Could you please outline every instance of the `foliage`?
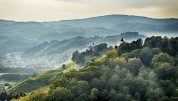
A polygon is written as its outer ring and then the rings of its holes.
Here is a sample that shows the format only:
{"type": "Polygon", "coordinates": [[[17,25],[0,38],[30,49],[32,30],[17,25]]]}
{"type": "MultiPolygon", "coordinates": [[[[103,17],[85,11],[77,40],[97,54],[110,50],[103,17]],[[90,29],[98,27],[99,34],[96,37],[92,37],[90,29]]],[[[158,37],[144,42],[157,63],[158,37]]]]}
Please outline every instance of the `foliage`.
{"type": "Polygon", "coordinates": [[[74,52],[71,59],[75,62],[80,65],[84,65],[89,61],[92,59],[93,59],[100,56],[101,55],[107,50],[111,49],[109,48],[108,48],[106,43],[102,43],[98,45],[93,46],[95,45],[88,47],[90,48],[85,50],[87,51],[79,53],[79,51],[77,50],[74,52]]]}
{"type": "MultiPolygon", "coordinates": [[[[175,47],[176,41],[177,42],[176,38],[172,38],[150,37],[145,40],[144,45],[140,39],[136,41],[130,43],[124,42],[117,48],[110,50],[106,52],[101,56],[93,60],[88,62],[84,67],[78,70],[74,69],[67,72],[64,72],[50,84],[48,92],[43,94],[35,95],[37,94],[27,95],[34,97],[29,97],[29,101],[33,99],[40,101],[42,99],[45,101],[50,101],[48,100],[56,101],[60,100],[61,101],[176,101],[178,97],[178,73],[177,58],[175,50],[177,50],[177,47],[175,47]],[[163,48],[163,46],[167,46],[169,43],[170,49],[163,48]]],[[[76,51],[73,55],[74,60],[81,58],[77,56],[82,53],[76,51]]],[[[40,75],[36,78],[42,77],[40,75]]]]}
{"type": "Polygon", "coordinates": [[[178,42],[178,37],[172,38],[168,39],[170,38],[165,37],[163,38],[159,36],[154,36],[146,38],[145,43],[144,41],[144,46],[146,46],[152,48],[159,48],[164,52],[168,53],[169,55],[174,56],[176,55],[178,51],[178,46],[177,48],[178,42]]]}

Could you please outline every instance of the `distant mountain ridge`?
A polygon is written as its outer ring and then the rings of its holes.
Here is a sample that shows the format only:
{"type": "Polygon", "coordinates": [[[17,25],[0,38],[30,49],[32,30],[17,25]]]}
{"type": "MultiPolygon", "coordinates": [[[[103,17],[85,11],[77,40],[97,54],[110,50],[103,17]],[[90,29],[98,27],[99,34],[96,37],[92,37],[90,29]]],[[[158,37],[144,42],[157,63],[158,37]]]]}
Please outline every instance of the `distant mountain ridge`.
{"type": "MultiPolygon", "coordinates": [[[[144,18],[150,19],[161,20],[178,20],[178,18],[154,18],[143,16],[135,15],[131,15],[117,14],[111,14],[109,15],[105,15],[95,16],[83,18],[73,19],[60,20],[56,21],[41,21],[38,23],[43,22],[44,23],[53,22],[68,21],[73,21],[82,20],[93,19],[97,18],[95,19],[99,18],[103,18],[114,17],[119,17],[117,16],[124,17],[131,17],[135,18],[133,17],[137,18],[137,17],[145,19],[144,18]]],[[[29,22],[35,23],[39,21],[20,21],[10,20],[0,19],[0,21],[4,22],[2,21],[16,22],[23,22],[21,23],[26,22],[24,23],[29,22]]]]}
{"type": "Polygon", "coordinates": [[[178,36],[177,35],[178,29],[178,19],[174,18],[161,19],[157,19],[140,16],[122,15],[108,15],[104,16],[101,16],[82,19],[66,20],[57,21],[45,22],[36,22],[32,21],[26,22],[20,22],[4,20],[0,20],[0,35],[13,37],[14,36],[25,38],[35,39],[40,41],[49,40],[59,40],[68,39],[77,36],[84,36],[86,37],[96,35],[102,36],[105,35],[115,35],[119,33],[130,31],[134,31],[142,33],[146,35],[147,36],[149,36],[149,34],[161,33],[165,33],[178,36]]]}

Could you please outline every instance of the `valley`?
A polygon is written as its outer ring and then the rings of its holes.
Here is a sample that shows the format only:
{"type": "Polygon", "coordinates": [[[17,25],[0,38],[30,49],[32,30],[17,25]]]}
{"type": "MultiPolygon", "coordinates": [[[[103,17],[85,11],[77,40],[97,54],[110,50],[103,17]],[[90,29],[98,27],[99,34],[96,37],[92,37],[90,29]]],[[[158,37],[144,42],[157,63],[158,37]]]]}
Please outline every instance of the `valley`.
{"type": "Polygon", "coordinates": [[[176,101],[178,92],[177,80],[178,74],[177,64],[178,60],[178,19],[174,18],[158,19],[150,18],[142,16],[120,15],[107,15],[81,19],[66,20],[45,22],[36,22],[32,21],[26,22],[20,22],[8,20],[0,20],[0,100],[5,101],[5,100],[20,101],[147,101],[176,101]]]}

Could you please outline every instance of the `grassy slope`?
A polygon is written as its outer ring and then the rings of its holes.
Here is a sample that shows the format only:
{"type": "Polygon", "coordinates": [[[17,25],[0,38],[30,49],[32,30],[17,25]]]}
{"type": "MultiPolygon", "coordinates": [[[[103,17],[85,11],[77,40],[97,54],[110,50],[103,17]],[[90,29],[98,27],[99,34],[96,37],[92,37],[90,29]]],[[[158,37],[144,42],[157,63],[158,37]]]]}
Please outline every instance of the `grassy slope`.
{"type": "Polygon", "coordinates": [[[63,71],[67,71],[69,69],[74,67],[75,65],[75,63],[73,62],[69,62],[71,63],[66,64],[67,69],[66,67],[65,70],[64,70],[60,67],[57,69],[48,71],[41,74],[35,77],[31,78],[28,79],[22,82],[21,82],[15,86],[8,90],[8,92],[21,92],[28,93],[34,90],[42,88],[47,86],[51,84],[52,81],[59,77],[60,77],[60,76],[63,72],[63,71]]]}
{"type": "MultiPolygon", "coordinates": [[[[41,87],[40,89],[34,89],[33,93],[26,95],[28,96],[23,97],[20,99],[15,100],[15,99],[12,101],[29,101],[29,98],[31,100],[35,99],[39,99],[35,97],[38,96],[39,97],[40,96],[44,96],[39,94],[47,94],[49,90],[49,86],[51,85],[49,85],[45,87],[41,87]]],[[[95,62],[102,64],[107,57],[112,56],[114,58],[116,58],[117,54],[118,54],[116,50],[117,49],[114,49],[106,52],[101,56],[96,59],[91,63],[97,63],[95,62]]],[[[75,69],[74,63],[73,63],[66,64],[68,65],[66,66],[71,68],[68,68],[62,71],[64,74],[70,72],[70,71],[75,69]]],[[[56,70],[59,71],[61,71],[61,69],[56,70]]],[[[54,80],[56,79],[60,79],[58,78],[54,78],[54,80]]],[[[84,68],[82,69],[86,69],[88,68],[84,68]]]]}
{"type": "Polygon", "coordinates": [[[33,95],[36,96],[36,95],[40,96],[37,94],[47,94],[49,90],[49,87],[47,86],[45,87],[43,87],[39,89],[34,90],[33,93],[30,94],[26,96],[21,98],[22,99],[14,99],[11,101],[29,101],[29,99],[33,99],[32,96],[29,95],[33,95]],[[41,93],[42,91],[44,93],[41,93]],[[39,93],[39,92],[40,92],[40,93],[39,93]]]}

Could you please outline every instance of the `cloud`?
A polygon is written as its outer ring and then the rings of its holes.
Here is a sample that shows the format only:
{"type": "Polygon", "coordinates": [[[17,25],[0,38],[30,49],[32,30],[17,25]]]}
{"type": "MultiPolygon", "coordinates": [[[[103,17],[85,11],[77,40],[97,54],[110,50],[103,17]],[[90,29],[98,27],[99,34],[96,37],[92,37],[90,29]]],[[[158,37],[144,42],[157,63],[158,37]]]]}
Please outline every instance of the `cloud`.
{"type": "Polygon", "coordinates": [[[141,15],[151,17],[163,18],[170,17],[174,17],[178,18],[178,12],[177,14],[178,4],[178,0],[0,0],[0,18],[3,19],[25,20],[41,20],[39,21],[48,20],[54,20],[67,19],[80,18],[94,16],[109,14],[114,14],[112,13],[118,14],[141,15]]]}

